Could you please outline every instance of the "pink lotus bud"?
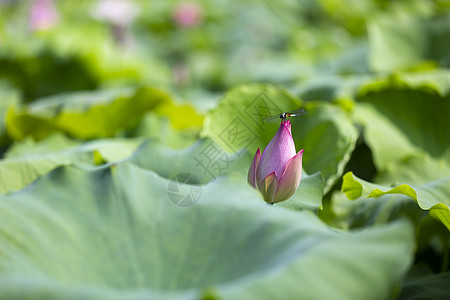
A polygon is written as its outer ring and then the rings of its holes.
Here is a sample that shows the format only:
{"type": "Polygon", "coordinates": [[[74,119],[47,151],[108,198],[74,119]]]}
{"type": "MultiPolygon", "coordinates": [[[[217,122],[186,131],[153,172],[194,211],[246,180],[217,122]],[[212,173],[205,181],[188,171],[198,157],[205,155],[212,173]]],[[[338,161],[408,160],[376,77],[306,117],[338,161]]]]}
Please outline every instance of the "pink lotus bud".
{"type": "Polygon", "coordinates": [[[263,195],[266,202],[271,204],[280,202],[289,199],[294,194],[298,187],[301,179],[302,169],[302,160],[303,150],[296,153],[294,143],[291,132],[291,122],[283,119],[277,132],[274,137],[270,142],[261,155],[259,147],[252,162],[248,174],[248,182],[254,187],[260,190],[263,195]]]}
{"type": "Polygon", "coordinates": [[[187,28],[188,27],[192,27],[200,23],[203,19],[203,13],[202,8],[198,4],[189,2],[184,2],[186,3],[181,3],[175,7],[173,14],[173,18],[175,22],[178,26],[187,28]]]}
{"type": "Polygon", "coordinates": [[[29,26],[32,31],[36,31],[49,29],[53,27],[57,23],[59,19],[59,15],[54,4],[54,0],[34,0],[31,4],[29,19],[29,26]]]}

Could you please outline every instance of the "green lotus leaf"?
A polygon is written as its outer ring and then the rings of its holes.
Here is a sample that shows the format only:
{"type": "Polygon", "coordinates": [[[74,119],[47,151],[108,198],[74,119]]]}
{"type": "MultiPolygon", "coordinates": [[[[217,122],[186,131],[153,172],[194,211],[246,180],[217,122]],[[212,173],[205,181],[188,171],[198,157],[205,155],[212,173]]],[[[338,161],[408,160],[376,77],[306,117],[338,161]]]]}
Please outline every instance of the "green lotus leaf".
{"type": "MultiPolygon", "coordinates": [[[[418,160],[431,165],[422,167],[429,170],[442,163],[448,165],[437,169],[444,170],[450,166],[448,145],[450,144],[450,119],[447,117],[450,111],[449,94],[440,95],[450,83],[448,75],[437,76],[424,80],[415,77],[416,81],[395,76],[385,80],[376,81],[361,88],[354,111],[355,120],[364,127],[364,138],[373,153],[374,164],[383,177],[392,177],[399,181],[406,181],[408,176],[400,176],[407,174],[406,167],[410,166],[412,173],[417,163],[413,161],[418,160]],[[435,89],[427,82],[440,82],[440,87],[435,89]],[[402,165],[402,173],[396,171],[396,165],[402,165]],[[448,78],[440,81],[439,78],[448,78]]],[[[435,179],[431,172],[421,172],[415,176],[415,182],[426,182],[435,179]]]]}
{"type": "Polygon", "coordinates": [[[382,185],[397,184],[400,182],[409,182],[407,183],[418,185],[443,178],[450,174],[450,151],[447,151],[447,154],[442,157],[435,158],[426,153],[418,153],[406,156],[396,163],[389,164],[386,168],[384,172],[379,172],[376,177],[376,181],[382,185]]]}
{"type": "MultiPolygon", "coordinates": [[[[430,94],[436,97],[436,94],[442,98],[447,96],[450,91],[450,71],[447,69],[436,69],[432,70],[426,70],[418,72],[413,72],[397,71],[390,75],[377,78],[373,77],[371,79],[361,83],[357,95],[362,96],[372,93],[381,92],[392,89],[417,91],[430,94]]],[[[423,94],[421,98],[425,97],[423,94]]],[[[405,100],[398,100],[402,102],[405,100]]]]}
{"type": "Polygon", "coordinates": [[[450,271],[436,274],[431,271],[430,269],[423,265],[419,265],[414,267],[406,279],[401,292],[398,298],[400,300],[439,299],[446,299],[450,297],[450,288],[448,284],[450,280],[450,271]]]}
{"type": "MultiPolygon", "coordinates": [[[[181,129],[175,128],[168,116],[164,115],[159,115],[152,110],[144,115],[135,130],[132,131],[130,135],[140,137],[152,139],[171,148],[178,149],[187,148],[198,140],[199,132],[199,128],[190,127],[181,129]]],[[[179,119],[188,119],[183,122],[189,122],[189,114],[184,115],[180,111],[179,119]]],[[[178,118],[175,115],[174,118],[178,118]]]]}
{"type": "Polygon", "coordinates": [[[390,297],[411,263],[414,233],[410,223],[403,221],[358,232],[339,232],[329,229],[315,216],[306,212],[296,212],[266,205],[259,197],[257,192],[239,177],[225,177],[205,185],[192,185],[170,181],[151,172],[128,163],[121,163],[88,170],[62,166],[18,193],[0,197],[0,299],[194,299],[211,297],[221,299],[292,299],[296,298],[345,299],[385,299],[390,297]],[[190,207],[181,207],[177,196],[189,197],[190,207]]]}
{"type": "Polygon", "coordinates": [[[167,147],[161,142],[151,140],[145,141],[130,158],[130,163],[145,169],[154,171],[161,176],[170,179],[180,174],[189,174],[193,175],[191,183],[204,184],[214,180],[230,172],[238,173],[242,178],[246,178],[251,161],[250,153],[243,151],[232,154],[228,153],[213,141],[209,139],[202,139],[186,148],[180,149],[172,149],[167,147]]]}
{"type": "Polygon", "coordinates": [[[187,105],[179,105],[174,103],[168,94],[153,88],[147,87],[138,89],[128,88],[83,92],[74,92],[66,94],[60,94],[40,99],[19,110],[10,110],[7,117],[7,129],[10,136],[17,140],[21,140],[28,136],[38,140],[42,139],[54,132],[63,132],[72,137],[87,139],[106,137],[112,137],[122,131],[135,127],[145,112],[152,111],[158,114],[168,116],[173,126],[178,129],[189,128],[195,128],[199,130],[204,118],[197,114],[194,109],[187,105]]]}
{"type": "Polygon", "coordinates": [[[433,70],[426,70],[419,72],[407,72],[397,71],[392,75],[388,76],[376,77],[373,75],[350,75],[346,76],[332,75],[325,75],[314,77],[304,81],[298,86],[291,89],[303,99],[307,101],[318,100],[334,101],[339,102],[345,100],[353,100],[370,92],[374,92],[395,87],[399,87],[432,93],[436,93],[444,98],[450,91],[450,72],[446,69],[435,69],[433,70]]]}
{"type": "Polygon", "coordinates": [[[435,217],[439,220],[450,230],[450,212],[449,208],[450,204],[450,177],[443,178],[418,186],[402,184],[392,188],[374,184],[371,183],[358,178],[350,172],[344,175],[341,190],[351,200],[359,198],[377,198],[386,195],[398,195],[405,196],[415,201],[422,210],[429,210],[431,215],[435,217]]]}
{"type": "Polygon", "coordinates": [[[63,134],[59,133],[55,133],[40,141],[36,141],[31,138],[27,138],[19,142],[15,142],[10,146],[5,154],[4,158],[10,158],[22,156],[31,154],[31,153],[35,155],[40,154],[47,154],[53,152],[62,151],[72,147],[78,146],[82,142],[69,138],[63,134]]]}
{"type": "MultiPolygon", "coordinates": [[[[442,97],[444,97],[450,93],[450,73],[448,69],[434,69],[436,70],[417,72],[397,72],[394,80],[400,82],[404,85],[411,89],[417,90],[434,91],[438,93],[442,97]]],[[[392,80],[387,78],[384,80],[384,84],[388,85],[392,84],[392,80]]],[[[383,81],[376,83],[378,85],[383,85],[383,81]]]]}
{"type": "Polygon", "coordinates": [[[31,139],[27,139],[19,143],[14,144],[6,154],[4,159],[0,160],[0,194],[4,194],[12,191],[16,191],[26,186],[35,180],[60,166],[76,164],[86,164],[90,165],[101,164],[107,162],[116,162],[128,158],[138,147],[142,143],[142,139],[112,139],[96,140],[91,142],[83,143],[77,142],[59,134],[55,134],[39,142],[35,142],[31,139]]]}
{"type": "Polygon", "coordinates": [[[416,227],[420,227],[420,222],[428,213],[423,210],[409,197],[402,194],[390,194],[384,195],[374,198],[360,198],[350,201],[344,193],[336,191],[332,196],[332,205],[331,210],[333,214],[327,221],[334,226],[345,229],[367,228],[373,226],[378,226],[394,222],[400,219],[409,219],[416,227]]]}

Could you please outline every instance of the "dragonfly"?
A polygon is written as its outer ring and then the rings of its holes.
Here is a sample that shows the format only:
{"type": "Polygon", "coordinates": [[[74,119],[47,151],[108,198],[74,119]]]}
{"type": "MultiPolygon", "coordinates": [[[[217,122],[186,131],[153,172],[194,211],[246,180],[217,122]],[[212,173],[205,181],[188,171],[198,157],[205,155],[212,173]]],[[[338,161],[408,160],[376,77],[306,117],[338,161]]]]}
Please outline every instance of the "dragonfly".
{"type": "Polygon", "coordinates": [[[296,117],[304,115],[308,113],[305,109],[298,109],[296,110],[295,110],[279,114],[263,118],[262,120],[265,122],[270,123],[274,123],[280,120],[286,120],[287,118],[296,117]]]}

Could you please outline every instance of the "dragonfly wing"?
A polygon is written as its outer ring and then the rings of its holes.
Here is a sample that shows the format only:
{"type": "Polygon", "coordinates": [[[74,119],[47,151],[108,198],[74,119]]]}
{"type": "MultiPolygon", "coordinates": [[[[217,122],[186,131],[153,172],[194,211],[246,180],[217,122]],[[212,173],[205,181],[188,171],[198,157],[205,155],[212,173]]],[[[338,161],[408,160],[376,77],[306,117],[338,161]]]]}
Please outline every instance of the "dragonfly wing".
{"type": "Polygon", "coordinates": [[[295,110],[287,112],[292,116],[299,116],[304,115],[308,113],[309,112],[304,109],[297,109],[295,110]]]}
{"type": "Polygon", "coordinates": [[[280,120],[280,116],[278,115],[273,116],[268,117],[261,119],[265,122],[270,123],[275,123],[280,120]]]}

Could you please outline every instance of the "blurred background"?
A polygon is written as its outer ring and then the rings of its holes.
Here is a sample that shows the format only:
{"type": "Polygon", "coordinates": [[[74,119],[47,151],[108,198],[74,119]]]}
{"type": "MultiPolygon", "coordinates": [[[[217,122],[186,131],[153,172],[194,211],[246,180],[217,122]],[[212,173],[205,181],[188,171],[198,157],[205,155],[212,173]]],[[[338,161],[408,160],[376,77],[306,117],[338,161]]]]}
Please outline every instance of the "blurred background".
{"type": "MultiPolygon", "coordinates": [[[[444,40],[440,40],[441,49],[428,51],[428,47],[415,43],[419,49],[405,49],[400,58],[383,48],[383,29],[393,25],[385,22],[379,27],[380,20],[421,20],[442,19],[440,24],[448,31],[447,13],[450,5],[448,1],[432,0],[283,0],[275,2],[250,0],[240,1],[203,1],[79,0],[0,0],[0,89],[16,89],[25,102],[64,91],[85,90],[144,84],[159,86],[175,91],[182,99],[197,102],[206,107],[233,85],[249,82],[270,82],[284,85],[298,94],[304,81],[320,76],[346,76],[367,74],[405,68],[431,68],[449,65],[448,50],[444,40]]],[[[417,39],[397,32],[401,40],[417,39]]]]}
{"type": "MultiPolygon", "coordinates": [[[[362,295],[384,300],[376,292],[400,290],[400,281],[413,261],[420,269],[412,269],[411,281],[405,281],[402,299],[410,299],[418,290],[427,292],[448,289],[450,246],[450,176],[450,0],[252,0],[230,1],[66,0],[0,0],[0,205],[0,272],[13,281],[0,281],[0,299],[4,290],[21,299],[23,290],[34,299],[33,288],[49,298],[46,290],[35,284],[35,270],[49,271],[59,284],[61,278],[75,284],[108,282],[111,287],[142,287],[140,273],[135,282],[128,268],[143,264],[150,269],[161,260],[171,278],[173,263],[183,267],[186,255],[196,254],[199,258],[185,261],[203,266],[206,253],[246,253],[241,262],[216,268],[216,260],[208,260],[223,282],[229,282],[229,266],[246,274],[249,260],[260,257],[280,270],[279,248],[258,247],[260,241],[280,248],[279,235],[311,245],[309,238],[290,236],[291,228],[316,227],[327,236],[336,233],[311,216],[303,218],[264,204],[247,182],[247,171],[256,149],[266,147],[280,124],[264,124],[261,117],[304,107],[309,113],[292,121],[292,133],[297,150],[306,149],[302,158],[303,176],[298,192],[286,203],[286,208],[311,211],[327,224],[340,230],[365,229],[350,242],[330,243],[326,253],[346,253],[346,260],[335,259],[341,267],[331,268],[327,260],[309,264],[316,277],[300,265],[298,269],[311,281],[302,281],[304,292],[314,281],[329,299],[329,291],[359,289],[362,295]],[[198,216],[195,209],[183,211],[161,199],[167,199],[167,182],[175,176],[192,171],[202,185],[205,201],[216,201],[198,216]],[[135,203],[136,214],[123,214],[122,205],[114,206],[122,220],[107,208],[100,218],[96,211],[105,201],[135,203]],[[405,217],[412,222],[394,227],[394,236],[379,231],[373,236],[371,227],[383,226],[405,217]],[[163,234],[145,236],[148,216],[157,211],[157,228],[164,228],[163,234]],[[123,238],[135,237],[130,245],[143,251],[129,260],[123,258],[123,238]],[[155,240],[165,244],[167,251],[160,256],[147,255],[155,240]],[[104,247],[103,237],[110,242],[96,259],[88,260],[82,255],[104,247]],[[61,223],[67,224],[76,246],[60,235],[61,223]],[[361,274],[376,274],[385,283],[384,290],[361,274]],[[32,288],[24,288],[14,275],[29,275],[32,288]],[[217,238],[217,229],[225,224],[231,227],[223,241],[217,238]],[[225,170],[209,175],[219,160],[226,161],[225,170]],[[113,268],[98,272],[90,267],[101,262],[113,268]],[[49,218],[41,207],[33,204],[38,200],[57,217],[49,218]],[[270,234],[267,219],[283,225],[270,234]],[[165,205],[169,218],[159,218],[158,205],[165,205]],[[206,148],[217,152],[214,161],[203,155],[206,148]],[[230,219],[230,207],[244,213],[230,219]],[[122,185],[130,197],[116,196],[122,185]],[[184,230],[191,223],[195,239],[184,230]],[[387,193],[374,195],[368,192],[380,188],[387,193]],[[240,249],[243,240],[256,246],[240,249]],[[367,232],[369,237],[362,248],[358,246],[367,232]],[[263,230],[255,236],[249,227],[263,230]],[[233,131],[244,134],[231,140],[233,131]],[[35,235],[29,228],[44,228],[35,235]],[[385,255],[395,256],[395,260],[383,260],[385,255]],[[199,169],[199,157],[207,167],[199,169]],[[15,265],[8,262],[9,257],[17,258],[15,265]],[[91,230],[106,225],[107,231],[91,230]],[[418,273],[425,279],[418,285],[418,273]],[[159,240],[166,232],[168,240],[159,240]]],[[[205,282],[191,282],[192,269],[184,268],[179,282],[157,279],[152,288],[184,289],[209,287],[214,278],[204,271],[205,282]]],[[[262,281],[255,292],[270,298],[263,288],[272,289],[289,299],[300,281],[262,281]]],[[[56,300],[65,286],[55,285],[56,300]]]]}

